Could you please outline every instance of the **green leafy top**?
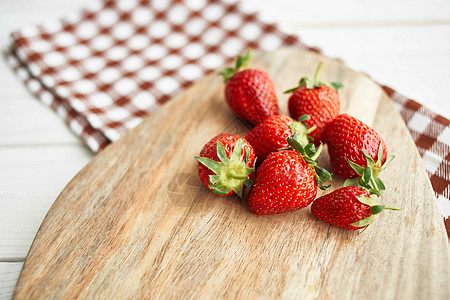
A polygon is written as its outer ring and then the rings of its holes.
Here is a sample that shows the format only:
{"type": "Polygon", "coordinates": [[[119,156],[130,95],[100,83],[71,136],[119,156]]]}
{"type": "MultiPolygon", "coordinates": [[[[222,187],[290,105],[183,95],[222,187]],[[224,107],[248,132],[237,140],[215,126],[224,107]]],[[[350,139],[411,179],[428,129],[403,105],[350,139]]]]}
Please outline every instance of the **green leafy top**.
{"type": "Polygon", "coordinates": [[[348,186],[356,184],[359,184],[359,186],[366,190],[371,194],[375,194],[381,197],[381,191],[385,190],[385,186],[382,180],[378,177],[381,172],[387,168],[388,164],[396,157],[393,155],[389,156],[386,160],[384,164],[382,163],[383,151],[383,143],[381,140],[379,147],[377,155],[377,161],[375,162],[372,158],[367,152],[362,149],[359,150],[364,154],[367,163],[367,167],[361,166],[351,161],[346,157],[345,158],[351,167],[359,176],[358,178],[348,179],[344,182],[344,186],[348,186]]]}
{"type": "Polygon", "coordinates": [[[316,149],[314,144],[310,143],[305,146],[298,140],[298,133],[296,132],[292,138],[287,138],[287,141],[291,148],[297,151],[302,156],[305,161],[311,168],[314,174],[316,181],[317,186],[321,189],[324,190],[330,187],[331,185],[324,186],[324,182],[331,180],[332,176],[330,172],[323,168],[318,166],[318,162],[317,160],[324,146],[321,143],[317,150],[316,149]]]}
{"type": "Polygon", "coordinates": [[[292,122],[289,126],[293,135],[297,133],[297,142],[298,140],[303,147],[304,147],[312,141],[314,139],[310,136],[308,134],[314,131],[317,127],[315,125],[309,128],[308,128],[306,124],[302,123],[306,120],[310,119],[310,115],[303,115],[298,119],[300,120],[292,122]]]}
{"type": "Polygon", "coordinates": [[[221,75],[224,77],[224,81],[226,82],[231,78],[232,78],[234,74],[238,72],[241,68],[245,68],[251,59],[253,55],[253,52],[250,48],[245,56],[238,56],[237,60],[236,61],[235,67],[231,67],[225,68],[221,71],[220,70],[219,75],[221,75]]]}
{"type": "Polygon", "coordinates": [[[343,84],[339,82],[332,82],[329,84],[322,82],[318,80],[319,74],[321,70],[323,64],[320,62],[315,72],[315,74],[313,80],[312,80],[307,77],[302,77],[299,82],[298,86],[295,87],[285,91],[284,93],[291,93],[295,91],[297,89],[304,86],[308,89],[314,89],[314,88],[322,86],[322,85],[327,86],[334,89],[338,92],[338,89],[343,87],[343,84]]]}
{"type": "Polygon", "coordinates": [[[360,202],[370,206],[370,210],[371,214],[370,216],[356,222],[354,222],[348,225],[350,225],[356,227],[364,227],[363,231],[364,230],[375,220],[375,215],[379,213],[385,209],[392,210],[402,210],[399,208],[386,206],[384,205],[378,205],[372,197],[358,196],[360,197],[357,197],[360,202]]]}
{"type": "Polygon", "coordinates": [[[229,159],[222,144],[218,141],[216,145],[216,152],[220,162],[204,157],[194,157],[202,164],[216,174],[212,175],[209,175],[209,187],[215,194],[224,195],[228,194],[232,189],[239,197],[243,198],[243,185],[250,187],[253,183],[251,179],[249,179],[249,175],[254,172],[254,164],[251,168],[247,166],[249,155],[249,149],[245,146],[245,157],[241,162],[241,156],[243,147],[244,139],[240,138],[236,143],[230,158],[229,159]]]}

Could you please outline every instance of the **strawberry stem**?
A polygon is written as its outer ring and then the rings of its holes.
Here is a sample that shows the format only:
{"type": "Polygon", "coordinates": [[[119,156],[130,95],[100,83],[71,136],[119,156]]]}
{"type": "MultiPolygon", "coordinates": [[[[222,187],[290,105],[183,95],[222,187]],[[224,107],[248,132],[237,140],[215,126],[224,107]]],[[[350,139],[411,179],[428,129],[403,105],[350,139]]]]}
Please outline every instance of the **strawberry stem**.
{"type": "Polygon", "coordinates": [[[313,81],[316,82],[318,81],[319,74],[321,70],[323,63],[321,62],[319,62],[319,64],[316,69],[313,81]]]}
{"type": "Polygon", "coordinates": [[[248,49],[247,54],[244,56],[238,56],[234,67],[229,67],[225,68],[218,73],[218,74],[223,76],[225,82],[226,82],[230,79],[238,72],[243,68],[245,68],[251,59],[253,55],[253,51],[252,49],[248,49]]]}
{"type": "Polygon", "coordinates": [[[310,157],[313,160],[317,160],[321,153],[323,149],[323,145],[321,142],[320,144],[314,155],[310,157]]]}
{"type": "Polygon", "coordinates": [[[373,188],[374,190],[379,191],[380,191],[380,190],[375,180],[375,178],[373,175],[370,179],[371,184],[372,182],[373,188]]]}
{"type": "Polygon", "coordinates": [[[305,131],[304,132],[305,136],[306,135],[314,131],[317,127],[316,125],[315,125],[311,127],[305,131]]]}
{"type": "Polygon", "coordinates": [[[306,77],[302,77],[299,81],[298,85],[295,87],[284,91],[285,94],[293,92],[299,88],[304,87],[308,89],[314,89],[322,86],[322,85],[335,89],[336,91],[343,86],[342,84],[338,82],[326,83],[322,82],[318,79],[323,63],[319,62],[315,72],[314,77],[312,80],[310,78],[306,77]]]}
{"type": "Polygon", "coordinates": [[[403,209],[400,208],[386,206],[383,208],[385,209],[399,211],[403,209]]]}
{"type": "Polygon", "coordinates": [[[232,178],[237,179],[244,180],[248,179],[248,175],[240,175],[233,173],[235,172],[229,171],[227,175],[232,178]]]}
{"type": "Polygon", "coordinates": [[[378,214],[379,213],[385,209],[393,210],[398,211],[402,210],[400,209],[402,208],[388,207],[390,206],[380,205],[374,205],[370,207],[371,214],[374,215],[378,214]]]}

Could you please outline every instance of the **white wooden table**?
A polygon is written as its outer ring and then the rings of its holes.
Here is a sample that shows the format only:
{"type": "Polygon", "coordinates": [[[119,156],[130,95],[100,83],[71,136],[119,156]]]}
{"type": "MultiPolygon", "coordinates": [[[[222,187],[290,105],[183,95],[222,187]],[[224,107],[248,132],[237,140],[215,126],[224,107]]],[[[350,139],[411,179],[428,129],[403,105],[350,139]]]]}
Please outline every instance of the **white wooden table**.
{"type": "MultiPolygon", "coordinates": [[[[450,4],[449,0],[420,1],[416,0],[381,0],[377,1],[363,0],[324,1],[270,0],[241,0],[256,6],[300,35],[305,43],[322,48],[327,56],[342,58],[353,69],[364,71],[381,83],[387,84],[409,97],[414,99],[450,119],[450,4]]],[[[66,126],[64,122],[49,108],[37,101],[26,89],[2,61],[0,65],[0,299],[9,299],[12,294],[24,260],[37,230],[47,211],[60,192],[70,180],[94,155],[66,126]]],[[[6,46],[10,32],[27,24],[33,24],[63,16],[90,1],[50,0],[33,1],[21,0],[0,0],[0,46],[6,46]]]]}

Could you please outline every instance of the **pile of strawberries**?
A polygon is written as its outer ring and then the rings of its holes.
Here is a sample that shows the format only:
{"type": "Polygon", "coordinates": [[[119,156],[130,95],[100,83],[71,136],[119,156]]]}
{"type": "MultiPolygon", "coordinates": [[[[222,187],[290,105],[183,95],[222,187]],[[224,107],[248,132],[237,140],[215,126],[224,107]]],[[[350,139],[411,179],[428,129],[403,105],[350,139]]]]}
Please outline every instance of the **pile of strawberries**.
{"type": "Polygon", "coordinates": [[[223,69],[220,73],[225,79],[225,98],[230,108],[239,116],[256,126],[244,137],[226,133],[222,133],[210,140],[203,148],[198,157],[198,175],[203,184],[216,194],[226,196],[236,194],[242,198],[246,194],[248,209],[257,215],[276,214],[297,210],[305,207],[312,203],[311,210],[314,216],[333,225],[352,230],[364,228],[373,222],[374,216],[384,209],[398,209],[376,204],[375,197],[380,196],[385,187],[378,175],[395,156],[388,157],[385,143],[376,131],[356,118],[346,114],[340,114],[340,98],[337,90],[343,86],[339,83],[327,84],[319,81],[318,76],[322,65],[320,62],[313,79],[301,78],[298,86],[285,92],[292,93],[287,103],[291,117],[279,114],[278,102],[273,83],[267,73],[261,70],[245,68],[253,53],[249,50],[247,55],[238,57],[235,67],[223,69]],[[342,178],[346,179],[343,187],[316,199],[317,188],[326,189],[331,186],[324,184],[332,178],[331,173],[318,165],[318,158],[323,148],[323,144],[327,144],[329,156],[334,172],[342,178]]]}

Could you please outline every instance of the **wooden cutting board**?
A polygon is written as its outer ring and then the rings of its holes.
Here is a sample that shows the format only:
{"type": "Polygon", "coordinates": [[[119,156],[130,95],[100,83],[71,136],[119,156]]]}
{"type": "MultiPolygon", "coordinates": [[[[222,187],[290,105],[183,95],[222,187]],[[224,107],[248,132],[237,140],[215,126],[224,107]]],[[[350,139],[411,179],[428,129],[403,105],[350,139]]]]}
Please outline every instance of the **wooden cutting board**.
{"type": "MultiPolygon", "coordinates": [[[[364,233],[343,230],[317,220],[311,214],[309,208],[279,215],[254,216],[237,197],[222,198],[211,193],[197,179],[195,156],[210,138],[222,132],[245,135],[250,127],[231,112],[223,100],[223,80],[214,74],[196,84],[164,106],[140,125],[94,158],[66,187],[50,209],[34,241],[25,263],[14,295],[16,299],[46,298],[117,299],[167,298],[210,299],[222,298],[361,299],[449,299],[449,249],[444,227],[428,177],[404,122],[379,86],[365,76],[349,69],[341,63],[310,52],[290,49],[282,49],[272,53],[258,53],[250,66],[266,69],[275,82],[282,112],[287,113],[287,97],[281,91],[295,86],[301,75],[312,75],[319,61],[324,61],[321,77],[324,81],[342,81],[345,87],[341,91],[342,106],[341,111],[355,116],[374,127],[384,138],[389,148],[397,157],[382,175],[387,187],[384,203],[404,209],[400,212],[384,211],[364,233]]],[[[326,154],[321,157],[322,165],[331,168],[326,154]]],[[[333,189],[342,185],[342,180],[335,178],[333,189]]]]}

